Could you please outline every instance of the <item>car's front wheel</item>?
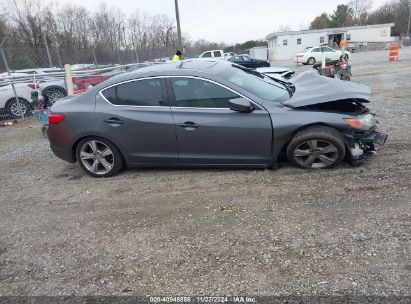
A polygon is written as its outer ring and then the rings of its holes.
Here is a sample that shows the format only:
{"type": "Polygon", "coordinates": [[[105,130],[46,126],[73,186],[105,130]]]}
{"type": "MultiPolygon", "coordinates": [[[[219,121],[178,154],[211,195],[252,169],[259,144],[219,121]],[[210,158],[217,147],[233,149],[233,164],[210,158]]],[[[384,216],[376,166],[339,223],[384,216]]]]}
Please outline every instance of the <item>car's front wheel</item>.
{"type": "Polygon", "coordinates": [[[336,130],[332,128],[324,126],[313,126],[315,127],[310,127],[299,132],[291,139],[287,147],[287,158],[293,164],[303,168],[322,168],[322,169],[335,167],[344,159],[345,153],[345,144],[342,135],[336,130]]]}
{"type": "Polygon", "coordinates": [[[313,65],[316,61],[314,57],[310,57],[307,61],[308,66],[309,65],[313,65]]]}
{"type": "Polygon", "coordinates": [[[117,148],[110,142],[102,138],[96,137],[89,137],[83,139],[78,143],[76,151],[76,156],[80,166],[86,173],[94,177],[109,177],[118,173],[123,167],[123,160],[117,148]]]}

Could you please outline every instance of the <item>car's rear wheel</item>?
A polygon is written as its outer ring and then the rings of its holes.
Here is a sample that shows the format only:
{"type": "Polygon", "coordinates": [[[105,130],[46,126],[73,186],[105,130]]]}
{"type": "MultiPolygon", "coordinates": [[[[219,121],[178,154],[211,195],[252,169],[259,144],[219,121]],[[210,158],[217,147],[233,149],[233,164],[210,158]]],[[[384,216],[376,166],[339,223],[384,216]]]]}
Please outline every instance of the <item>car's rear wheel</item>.
{"type": "Polygon", "coordinates": [[[314,57],[310,57],[307,61],[308,66],[309,65],[313,65],[316,61],[314,57]]]}
{"type": "Polygon", "coordinates": [[[118,173],[123,167],[123,160],[117,148],[110,142],[102,138],[94,137],[90,137],[83,139],[78,143],[76,151],[76,156],[80,166],[86,173],[94,177],[109,177],[118,173]]]}
{"type": "Polygon", "coordinates": [[[324,126],[317,126],[313,127],[310,127],[299,132],[292,138],[287,147],[287,157],[290,162],[300,167],[305,168],[322,169],[335,167],[344,159],[345,153],[345,144],[342,135],[336,130],[332,128],[324,126]]]}
{"type": "Polygon", "coordinates": [[[28,101],[26,99],[22,98],[18,98],[18,104],[16,98],[11,98],[6,104],[6,108],[11,117],[11,118],[15,118],[28,117],[32,112],[32,107],[28,101]]]}

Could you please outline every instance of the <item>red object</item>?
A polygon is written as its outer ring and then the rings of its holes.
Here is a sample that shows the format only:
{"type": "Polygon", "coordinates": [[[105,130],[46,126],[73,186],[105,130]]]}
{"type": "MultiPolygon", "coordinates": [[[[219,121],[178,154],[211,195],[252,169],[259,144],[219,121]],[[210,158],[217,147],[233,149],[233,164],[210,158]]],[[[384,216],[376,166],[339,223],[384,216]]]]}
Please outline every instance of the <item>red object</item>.
{"type": "Polygon", "coordinates": [[[34,90],[39,88],[39,85],[36,83],[31,83],[27,85],[34,90]]]}
{"type": "Polygon", "coordinates": [[[63,121],[65,117],[62,115],[56,115],[50,114],[49,113],[48,118],[49,125],[54,125],[59,124],[63,121]]]}
{"type": "Polygon", "coordinates": [[[87,91],[87,89],[78,89],[80,90],[75,90],[74,93],[76,95],[83,93],[87,91]]]}
{"type": "Polygon", "coordinates": [[[104,80],[103,76],[99,75],[95,75],[97,76],[90,76],[82,78],[77,78],[79,79],[73,78],[73,83],[79,87],[82,88],[82,87],[86,87],[89,85],[95,85],[100,83],[104,80]]]}

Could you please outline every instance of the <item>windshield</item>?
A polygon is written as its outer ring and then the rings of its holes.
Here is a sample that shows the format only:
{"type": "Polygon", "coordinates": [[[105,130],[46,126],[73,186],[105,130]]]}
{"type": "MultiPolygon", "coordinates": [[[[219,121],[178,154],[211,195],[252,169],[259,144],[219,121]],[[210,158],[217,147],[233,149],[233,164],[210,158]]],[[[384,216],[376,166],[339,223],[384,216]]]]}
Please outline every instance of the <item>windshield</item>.
{"type": "Polygon", "coordinates": [[[255,71],[237,65],[233,65],[234,68],[225,69],[220,76],[224,79],[238,86],[263,99],[268,101],[279,102],[289,99],[290,95],[288,89],[283,85],[274,81],[268,77],[265,76],[255,71]]]}

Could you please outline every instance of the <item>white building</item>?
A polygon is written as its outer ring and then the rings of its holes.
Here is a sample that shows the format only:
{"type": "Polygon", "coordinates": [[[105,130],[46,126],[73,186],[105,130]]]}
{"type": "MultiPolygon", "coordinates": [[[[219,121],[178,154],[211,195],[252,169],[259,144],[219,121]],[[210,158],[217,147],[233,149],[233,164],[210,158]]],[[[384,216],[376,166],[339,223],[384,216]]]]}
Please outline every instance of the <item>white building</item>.
{"type": "Polygon", "coordinates": [[[315,30],[309,30],[295,31],[272,33],[267,36],[270,60],[276,60],[291,59],[299,52],[308,47],[313,47],[323,45],[328,45],[331,47],[337,46],[341,39],[346,39],[349,45],[348,48],[352,49],[356,49],[365,47],[369,49],[378,49],[384,48],[387,43],[395,40],[391,35],[391,28],[396,24],[392,23],[384,24],[357,26],[338,28],[330,28],[315,30]]]}
{"type": "Polygon", "coordinates": [[[268,48],[265,46],[258,46],[245,50],[245,52],[249,54],[251,57],[262,60],[268,60],[268,56],[269,56],[268,52],[268,48]]]}

